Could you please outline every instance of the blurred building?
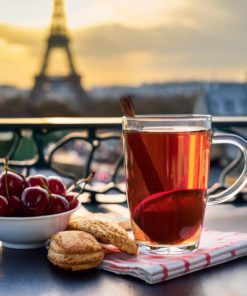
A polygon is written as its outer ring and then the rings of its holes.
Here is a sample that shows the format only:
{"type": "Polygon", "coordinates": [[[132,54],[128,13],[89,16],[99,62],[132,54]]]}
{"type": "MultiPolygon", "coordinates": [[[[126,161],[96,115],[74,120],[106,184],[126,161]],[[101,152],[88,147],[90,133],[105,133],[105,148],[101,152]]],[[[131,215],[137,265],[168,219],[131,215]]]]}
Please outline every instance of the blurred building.
{"type": "Polygon", "coordinates": [[[214,115],[223,116],[231,116],[233,115],[238,116],[242,116],[247,115],[247,85],[244,83],[227,83],[221,82],[223,83],[213,83],[205,84],[203,90],[203,95],[197,102],[195,109],[195,113],[206,113],[214,115]]]}
{"type": "Polygon", "coordinates": [[[185,105],[192,96],[197,98],[193,101],[193,105],[191,109],[191,113],[205,114],[209,114],[221,116],[233,115],[240,116],[247,115],[247,85],[244,83],[209,82],[195,82],[184,82],[144,84],[136,87],[123,86],[103,87],[96,87],[91,90],[90,94],[93,98],[102,99],[108,98],[109,99],[116,99],[126,94],[134,96],[136,100],[146,98],[159,98],[165,100],[177,100],[183,97],[185,105]]]}

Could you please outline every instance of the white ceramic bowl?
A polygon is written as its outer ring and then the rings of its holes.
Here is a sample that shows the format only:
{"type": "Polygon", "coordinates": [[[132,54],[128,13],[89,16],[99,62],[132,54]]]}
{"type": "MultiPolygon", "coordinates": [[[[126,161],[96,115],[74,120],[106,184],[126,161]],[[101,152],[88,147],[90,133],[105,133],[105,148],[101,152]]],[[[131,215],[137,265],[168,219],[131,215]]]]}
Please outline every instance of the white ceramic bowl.
{"type": "Polygon", "coordinates": [[[47,239],[48,239],[56,232],[65,230],[68,224],[71,214],[80,208],[80,203],[75,209],[65,212],[57,214],[40,216],[34,217],[0,217],[0,240],[2,241],[2,245],[5,247],[17,249],[29,249],[38,248],[44,246],[47,239]]]}

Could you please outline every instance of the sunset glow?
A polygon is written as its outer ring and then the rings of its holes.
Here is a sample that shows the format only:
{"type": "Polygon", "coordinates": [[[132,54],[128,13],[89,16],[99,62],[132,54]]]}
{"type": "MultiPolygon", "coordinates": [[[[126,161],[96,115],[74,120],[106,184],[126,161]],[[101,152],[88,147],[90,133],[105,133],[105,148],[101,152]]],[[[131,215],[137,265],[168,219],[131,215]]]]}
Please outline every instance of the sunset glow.
{"type": "MultiPolygon", "coordinates": [[[[164,24],[162,23],[171,21],[171,15],[178,9],[182,7],[188,1],[184,0],[168,1],[158,0],[152,1],[144,0],[127,0],[123,1],[115,0],[92,0],[88,1],[84,0],[67,0],[65,3],[67,17],[69,26],[73,28],[85,26],[90,26],[105,23],[123,23],[136,26],[145,26],[164,24]]],[[[27,0],[17,1],[11,0],[7,2],[4,0],[0,0],[0,18],[1,22],[18,26],[31,27],[47,27],[50,23],[52,12],[52,0],[45,0],[39,1],[27,0]]]]}
{"type": "MultiPolygon", "coordinates": [[[[133,85],[145,82],[161,82],[174,80],[207,79],[243,81],[246,77],[247,41],[243,37],[246,24],[246,19],[244,12],[247,8],[247,2],[239,0],[238,3],[210,0],[203,4],[198,0],[128,0],[124,1],[114,0],[66,0],[66,12],[69,31],[72,41],[71,46],[77,70],[84,78],[84,84],[86,88],[98,85],[128,84],[133,85]]],[[[11,84],[29,88],[33,83],[34,75],[39,72],[46,44],[52,12],[52,0],[35,1],[31,0],[16,1],[12,0],[0,0],[0,84],[11,84]]],[[[61,62],[55,59],[53,65],[58,72],[61,62]]]]}

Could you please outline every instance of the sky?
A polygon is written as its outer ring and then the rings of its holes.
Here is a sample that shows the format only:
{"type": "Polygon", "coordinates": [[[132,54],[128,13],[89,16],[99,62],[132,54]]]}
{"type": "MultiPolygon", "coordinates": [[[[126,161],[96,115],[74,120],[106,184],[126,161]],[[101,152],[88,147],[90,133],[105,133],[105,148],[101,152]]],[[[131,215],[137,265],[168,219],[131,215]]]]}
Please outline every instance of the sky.
{"type": "MultiPolygon", "coordinates": [[[[222,80],[245,81],[247,76],[247,41],[245,37],[247,2],[243,0],[151,0],[67,0],[65,3],[68,29],[71,40],[71,48],[73,55],[76,69],[83,77],[85,87],[116,85],[137,85],[144,82],[162,82],[180,80],[222,80]]],[[[52,11],[52,0],[35,1],[31,0],[0,0],[0,84],[11,84],[28,88],[32,86],[34,77],[40,70],[50,26],[52,11]]],[[[67,70],[63,60],[62,52],[56,51],[53,55],[49,73],[58,74],[64,74],[67,70]]]]}

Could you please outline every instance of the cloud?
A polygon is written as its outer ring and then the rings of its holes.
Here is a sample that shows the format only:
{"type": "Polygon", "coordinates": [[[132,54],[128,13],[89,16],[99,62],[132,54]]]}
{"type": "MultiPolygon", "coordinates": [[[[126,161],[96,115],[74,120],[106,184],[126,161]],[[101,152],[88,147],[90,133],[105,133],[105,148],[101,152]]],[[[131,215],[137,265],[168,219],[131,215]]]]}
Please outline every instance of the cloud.
{"type": "Polygon", "coordinates": [[[0,34],[1,38],[6,40],[7,42],[12,43],[17,43],[25,45],[34,46],[39,45],[44,37],[44,34],[45,30],[43,29],[31,29],[18,27],[9,25],[1,24],[0,25],[0,34]]]}
{"type": "Polygon", "coordinates": [[[183,65],[190,67],[209,66],[207,67],[241,65],[247,58],[247,41],[244,37],[236,39],[235,34],[229,35],[228,31],[224,32],[220,31],[209,32],[200,28],[190,28],[179,25],[172,27],[162,26],[144,29],[127,27],[119,25],[110,25],[106,26],[96,27],[78,32],[74,41],[74,45],[81,57],[109,58],[116,56],[121,56],[125,54],[136,53],[147,53],[153,55],[163,56],[165,60],[170,57],[170,61],[175,63],[177,61],[183,65]]]}
{"type": "Polygon", "coordinates": [[[166,26],[162,26],[147,28],[135,28],[116,24],[114,25],[100,26],[80,31],[76,33],[75,44],[82,55],[97,56],[95,57],[115,55],[133,52],[164,53],[180,53],[200,51],[204,51],[212,48],[212,45],[216,45],[217,40],[214,35],[196,29],[179,26],[172,27],[166,26]]]}

